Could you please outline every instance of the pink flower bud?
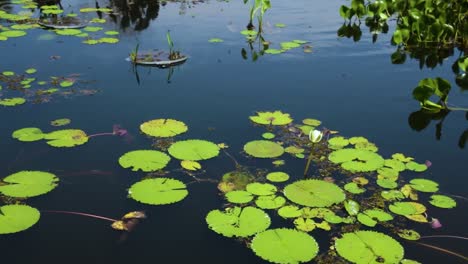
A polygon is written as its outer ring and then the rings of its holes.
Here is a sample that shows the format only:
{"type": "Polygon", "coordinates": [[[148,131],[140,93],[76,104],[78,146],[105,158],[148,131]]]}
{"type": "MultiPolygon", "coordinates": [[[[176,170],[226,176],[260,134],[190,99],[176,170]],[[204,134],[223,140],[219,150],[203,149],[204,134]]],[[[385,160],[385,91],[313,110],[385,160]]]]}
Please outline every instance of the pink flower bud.
{"type": "Polygon", "coordinates": [[[442,225],[438,219],[436,218],[431,218],[431,220],[430,224],[433,229],[437,229],[442,227],[442,225]]]}

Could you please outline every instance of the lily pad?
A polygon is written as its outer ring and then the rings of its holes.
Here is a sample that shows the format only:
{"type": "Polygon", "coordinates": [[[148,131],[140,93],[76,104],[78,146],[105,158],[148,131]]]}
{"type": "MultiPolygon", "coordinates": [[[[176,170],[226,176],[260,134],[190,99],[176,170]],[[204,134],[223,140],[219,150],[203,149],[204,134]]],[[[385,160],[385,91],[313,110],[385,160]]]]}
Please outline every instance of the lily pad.
{"type": "Polygon", "coordinates": [[[31,227],[38,222],[40,216],[40,212],[36,209],[32,207],[25,205],[21,205],[17,204],[15,205],[5,205],[0,208],[0,234],[8,234],[15,233],[26,230],[31,227]]]}
{"type": "Polygon", "coordinates": [[[208,42],[213,43],[220,43],[225,41],[219,38],[212,38],[208,40],[208,42]]]}
{"type": "Polygon", "coordinates": [[[393,189],[397,187],[399,187],[398,186],[397,182],[391,180],[385,179],[378,179],[377,182],[378,185],[383,188],[389,189],[393,189]]]}
{"type": "Polygon", "coordinates": [[[51,125],[54,126],[63,126],[67,125],[71,123],[71,120],[67,118],[60,118],[62,119],[57,119],[50,122],[51,125]]]}
{"type": "Polygon", "coordinates": [[[255,203],[257,206],[258,207],[262,209],[276,209],[281,207],[286,203],[286,199],[283,197],[281,196],[269,195],[267,196],[260,196],[256,199],[255,203]]]}
{"type": "Polygon", "coordinates": [[[168,150],[169,154],[176,158],[180,160],[189,160],[196,161],[209,159],[215,157],[219,155],[220,148],[216,144],[209,141],[203,140],[193,139],[195,140],[188,140],[180,141],[176,142],[170,146],[168,150]]]}
{"type": "Polygon", "coordinates": [[[281,207],[278,211],[278,213],[281,217],[286,218],[296,218],[302,216],[302,211],[298,206],[290,205],[289,205],[281,207]]]}
{"type": "Polygon", "coordinates": [[[33,68],[30,68],[24,71],[28,74],[33,74],[37,72],[37,69],[33,68]]]}
{"type": "Polygon", "coordinates": [[[287,198],[293,202],[301,205],[313,207],[327,207],[341,202],[345,200],[345,195],[344,191],[335,184],[320,180],[308,179],[310,180],[300,180],[288,185],[284,189],[284,193],[287,198]]]}
{"type": "Polygon", "coordinates": [[[295,42],[291,42],[293,41],[289,42],[281,42],[280,45],[282,49],[287,50],[300,47],[300,44],[295,42]]]}
{"type": "Polygon", "coordinates": [[[397,214],[406,216],[420,214],[424,213],[426,211],[426,207],[423,205],[419,203],[411,202],[396,202],[390,205],[389,206],[389,210],[394,213],[397,214]]]}
{"type": "Polygon", "coordinates": [[[244,151],[248,154],[254,157],[261,158],[273,158],[281,156],[284,152],[284,148],[280,145],[277,143],[271,141],[263,140],[254,140],[256,141],[251,141],[244,145],[244,151]]]}
{"type": "Polygon", "coordinates": [[[19,129],[15,131],[12,133],[12,137],[19,140],[19,141],[28,142],[36,141],[40,140],[44,138],[44,135],[40,128],[30,127],[29,128],[25,128],[19,129]]]}
{"type": "Polygon", "coordinates": [[[387,200],[400,200],[405,198],[404,194],[400,191],[396,190],[392,190],[388,191],[382,191],[381,194],[382,197],[387,200]]]}
{"type": "Polygon", "coordinates": [[[353,200],[346,200],[344,203],[345,208],[349,215],[353,216],[358,214],[360,209],[360,204],[353,200]]]}
{"type": "Polygon", "coordinates": [[[119,164],[124,168],[130,168],[134,171],[141,170],[145,172],[155,171],[164,168],[169,162],[171,158],[166,154],[162,152],[154,150],[137,150],[131,151],[126,153],[119,158],[119,164]]]}
{"type": "Polygon", "coordinates": [[[251,206],[242,208],[238,207],[228,208],[223,212],[219,210],[211,210],[206,217],[206,221],[210,229],[217,233],[227,237],[248,237],[265,230],[270,226],[271,222],[270,218],[267,213],[260,209],[251,206]]]}
{"type": "Polygon", "coordinates": [[[19,97],[14,97],[16,98],[8,98],[0,99],[0,105],[7,106],[12,106],[21,105],[25,103],[27,101],[23,98],[19,97]]]}
{"type": "Polygon", "coordinates": [[[412,161],[411,161],[406,164],[406,169],[417,172],[422,172],[426,170],[427,170],[427,166],[424,164],[420,164],[416,162],[412,161]]]}
{"type": "Polygon", "coordinates": [[[340,164],[344,169],[355,172],[366,172],[378,170],[380,168],[384,165],[384,160],[381,156],[376,153],[367,150],[351,149],[342,149],[332,152],[329,156],[329,160],[335,163],[340,164]]]}
{"type": "Polygon", "coordinates": [[[264,139],[271,139],[275,138],[275,134],[271,133],[267,132],[269,133],[263,133],[262,136],[264,139]]]}
{"type": "Polygon", "coordinates": [[[381,210],[377,209],[368,209],[370,210],[366,210],[363,212],[358,214],[357,217],[358,221],[365,225],[370,227],[374,227],[378,222],[388,221],[393,220],[393,216],[381,210]]]}
{"type": "Polygon", "coordinates": [[[289,175],[287,173],[281,172],[270,172],[272,173],[268,173],[266,176],[267,179],[272,182],[283,182],[288,180],[289,179],[289,175]]]}
{"type": "Polygon", "coordinates": [[[360,187],[357,183],[353,182],[351,182],[344,185],[344,189],[349,192],[355,194],[360,194],[365,192],[367,190],[365,189],[360,187]]]}
{"type": "Polygon", "coordinates": [[[0,32],[0,36],[9,37],[7,38],[17,37],[21,37],[26,35],[27,34],[26,31],[18,30],[7,30],[9,31],[4,31],[0,32]]]}
{"type": "Polygon", "coordinates": [[[184,169],[192,171],[195,171],[201,169],[201,164],[195,161],[183,160],[182,162],[181,160],[181,165],[184,169]]]}
{"type": "Polygon", "coordinates": [[[318,244],[313,237],[303,232],[292,229],[271,229],[264,232],[257,234],[252,241],[251,248],[255,254],[265,260],[276,263],[296,263],[307,262],[313,259],[317,255],[319,248],[318,244]]]}
{"type": "Polygon", "coordinates": [[[404,154],[400,153],[396,153],[392,155],[392,159],[394,159],[402,162],[405,163],[411,162],[414,158],[410,157],[406,157],[404,154]]]}
{"type": "Polygon", "coordinates": [[[282,111],[275,111],[273,112],[257,112],[257,116],[250,116],[250,120],[251,120],[256,123],[266,125],[286,125],[292,122],[293,120],[290,116],[289,114],[281,112],[282,111]]]}
{"type": "Polygon", "coordinates": [[[418,191],[425,192],[436,192],[439,190],[438,185],[439,184],[435,182],[430,180],[424,179],[412,179],[410,182],[410,187],[418,191]]]}
{"type": "Polygon", "coordinates": [[[349,145],[349,141],[343,137],[334,137],[330,139],[329,138],[328,143],[330,148],[333,149],[341,149],[349,145]]]}
{"type": "Polygon", "coordinates": [[[158,205],[162,205],[175,203],[180,201],[184,199],[188,194],[185,184],[179,180],[167,178],[153,178],[151,179],[146,179],[138,182],[132,185],[129,190],[129,197],[137,201],[145,204],[158,205]]]}
{"type": "Polygon", "coordinates": [[[70,80],[65,80],[60,82],[60,86],[64,88],[71,87],[74,83],[74,81],[70,80]]]}
{"type": "Polygon", "coordinates": [[[305,150],[305,149],[294,146],[288,146],[290,147],[286,147],[285,150],[286,153],[295,154],[295,155],[302,154],[305,150]]]}
{"type": "Polygon", "coordinates": [[[316,127],[320,125],[321,125],[321,121],[316,119],[308,118],[304,119],[302,121],[303,124],[311,126],[316,127]]]}
{"type": "Polygon", "coordinates": [[[266,196],[275,194],[277,192],[277,188],[273,185],[268,183],[263,183],[253,182],[255,183],[251,183],[246,186],[246,190],[250,193],[261,196],[266,196]]]}
{"type": "Polygon", "coordinates": [[[370,231],[358,231],[353,233],[345,233],[342,237],[335,241],[335,247],[338,254],[350,262],[359,264],[380,263],[398,263],[403,259],[404,253],[404,249],[399,242],[389,236],[381,233],[370,231]]]}
{"type": "Polygon", "coordinates": [[[229,203],[243,204],[248,203],[252,201],[254,197],[252,194],[246,191],[242,191],[240,190],[238,191],[231,191],[227,193],[226,194],[225,196],[229,203]]]}
{"type": "Polygon", "coordinates": [[[77,35],[81,33],[82,33],[82,31],[78,29],[61,29],[59,30],[55,30],[56,34],[60,35],[64,35],[68,36],[77,35]]]}
{"type": "Polygon", "coordinates": [[[402,238],[409,240],[419,240],[421,236],[420,235],[417,231],[413,230],[403,229],[401,230],[399,230],[397,234],[399,236],[402,238]]]}
{"type": "Polygon", "coordinates": [[[267,54],[271,54],[275,55],[276,54],[280,54],[284,52],[284,50],[269,48],[268,49],[264,51],[267,54]]]}
{"type": "Polygon", "coordinates": [[[405,170],[406,168],[405,164],[402,162],[398,160],[392,159],[386,159],[384,165],[387,167],[391,168],[396,171],[400,172],[405,170]]]}
{"type": "Polygon", "coordinates": [[[84,131],[76,129],[67,129],[65,130],[59,130],[46,134],[45,133],[44,139],[48,140],[46,143],[54,147],[73,147],[79,145],[85,144],[88,140],[89,139],[84,131]]]}
{"type": "Polygon", "coordinates": [[[449,209],[452,208],[456,207],[456,201],[450,197],[443,195],[432,195],[430,198],[432,199],[428,202],[430,203],[434,206],[441,208],[449,209]]]}
{"type": "Polygon", "coordinates": [[[38,196],[49,192],[54,189],[57,185],[58,179],[55,175],[47,172],[37,171],[21,171],[16,173],[15,173],[8,176],[2,180],[7,185],[0,185],[0,193],[12,197],[24,198],[38,196]]]}
{"type": "Polygon", "coordinates": [[[308,232],[312,231],[316,228],[316,224],[315,221],[309,218],[304,218],[300,217],[296,219],[293,222],[296,228],[297,229],[301,231],[308,232]]]}

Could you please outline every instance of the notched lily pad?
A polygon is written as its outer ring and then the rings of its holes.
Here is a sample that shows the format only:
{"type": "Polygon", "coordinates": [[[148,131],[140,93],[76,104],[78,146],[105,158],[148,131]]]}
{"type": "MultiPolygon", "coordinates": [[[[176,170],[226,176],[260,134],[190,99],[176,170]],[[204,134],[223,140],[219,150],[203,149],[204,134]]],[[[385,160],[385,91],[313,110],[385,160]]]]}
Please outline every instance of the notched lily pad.
{"type": "Polygon", "coordinates": [[[41,129],[33,127],[28,127],[30,128],[25,128],[19,129],[15,131],[12,133],[12,137],[20,141],[27,142],[37,141],[43,139],[44,135],[41,129]]]}
{"type": "Polygon", "coordinates": [[[164,168],[168,164],[170,160],[170,156],[162,152],[154,150],[137,150],[131,151],[126,153],[119,158],[119,164],[124,168],[130,168],[134,171],[141,170],[145,172],[155,171],[164,168]]]}
{"type": "Polygon", "coordinates": [[[248,154],[254,157],[261,158],[273,158],[281,156],[284,152],[284,148],[280,145],[277,143],[271,141],[263,140],[254,140],[256,141],[251,141],[244,145],[244,151],[248,154]]]}
{"type": "Polygon", "coordinates": [[[378,170],[380,168],[384,165],[384,159],[379,155],[371,151],[359,149],[341,149],[333,152],[329,155],[329,160],[334,163],[340,164],[344,169],[355,172],[366,172],[378,170]]]}
{"type": "Polygon", "coordinates": [[[260,209],[251,206],[242,208],[238,207],[228,208],[223,212],[219,210],[211,210],[206,217],[206,221],[210,229],[219,234],[228,237],[248,237],[265,230],[270,226],[271,222],[270,218],[267,213],[260,209]]]}
{"type": "Polygon", "coordinates": [[[132,185],[129,190],[129,197],[137,201],[145,204],[158,205],[162,205],[175,203],[180,201],[184,199],[188,194],[185,184],[179,180],[167,178],[152,178],[143,180],[132,185]]]}
{"type": "Polygon", "coordinates": [[[49,192],[56,188],[59,180],[54,174],[46,172],[40,171],[21,171],[10,175],[6,177],[2,180],[6,185],[0,185],[0,193],[11,197],[24,198],[38,196],[49,192]]]}
{"type": "Polygon", "coordinates": [[[192,140],[188,140],[180,141],[176,142],[169,147],[168,151],[170,155],[180,160],[189,160],[196,161],[209,159],[215,157],[219,155],[220,148],[216,144],[209,141],[203,140],[194,139],[192,140]]]}
{"type": "Polygon", "coordinates": [[[185,132],[189,129],[184,122],[172,119],[155,119],[143,123],[140,126],[141,131],[146,134],[150,136],[157,137],[172,137],[180,134],[185,132]]]}
{"type": "Polygon", "coordinates": [[[250,116],[250,120],[251,120],[256,123],[266,125],[286,125],[292,122],[293,120],[290,116],[289,114],[281,112],[282,111],[275,111],[273,112],[257,112],[257,116],[250,116]]]}
{"type": "Polygon", "coordinates": [[[455,200],[450,197],[443,195],[432,195],[430,198],[432,199],[428,202],[430,203],[434,206],[441,208],[449,209],[452,208],[456,207],[457,204],[455,200]]]}
{"type": "Polygon", "coordinates": [[[26,230],[31,227],[38,222],[40,216],[40,212],[36,209],[32,207],[25,205],[18,205],[5,205],[0,208],[0,234],[8,234],[15,233],[26,230]]]}
{"type": "Polygon", "coordinates": [[[46,143],[54,147],[73,147],[79,145],[85,144],[88,140],[89,139],[85,132],[81,130],[77,129],[68,129],[64,130],[59,130],[51,132],[52,133],[45,134],[44,139],[48,140],[47,141],[46,143]]]}
{"type": "Polygon", "coordinates": [[[315,207],[327,207],[341,202],[345,200],[345,195],[344,191],[335,184],[320,180],[308,179],[310,180],[300,180],[286,186],[283,191],[285,196],[290,200],[295,203],[306,206],[315,207]]]}

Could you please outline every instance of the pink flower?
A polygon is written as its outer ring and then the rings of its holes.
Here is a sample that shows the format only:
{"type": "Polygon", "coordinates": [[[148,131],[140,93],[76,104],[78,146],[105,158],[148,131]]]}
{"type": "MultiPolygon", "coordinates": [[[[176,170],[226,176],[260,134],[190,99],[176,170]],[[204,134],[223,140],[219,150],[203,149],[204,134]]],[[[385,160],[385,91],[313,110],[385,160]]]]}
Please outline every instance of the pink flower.
{"type": "Polygon", "coordinates": [[[436,218],[431,218],[431,220],[430,224],[433,229],[437,229],[442,227],[442,225],[438,219],[436,218]]]}

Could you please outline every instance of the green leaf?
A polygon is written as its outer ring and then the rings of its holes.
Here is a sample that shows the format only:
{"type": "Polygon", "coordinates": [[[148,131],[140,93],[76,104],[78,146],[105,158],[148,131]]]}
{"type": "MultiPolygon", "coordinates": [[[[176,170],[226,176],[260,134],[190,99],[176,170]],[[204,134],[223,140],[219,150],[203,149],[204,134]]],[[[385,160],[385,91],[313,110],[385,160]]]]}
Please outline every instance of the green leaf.
{"type": "Polygon", "coordinates": [[[236,191],[231,191],[225,194],[226,199],[231,203],[242,204],[248,203],[252,201],[254,197],[252,194],[246,191],[243,191],[240,190],[236,191]]]}
{"type": "Polygon", "coordinates": [[[67,118],[60,118],[62,119],[57,119],[50,122],[51,125],[54,126],[63,126],[67,125],[71,123],[71,120],[67,118]]]}
{"type": "Polygon", "coordinates": [[[251,248],[255,254],[265,260],[276,263],[294,263],[307,262],[313,259],[317,255],[319,248],[318,244],[313,237],[303,232],[291,229],[271,229],[256,235],[252,241],[251,248]]]}
{"type": "Polygon", "coordinates": [[[370,210],[366,210],[361,213],[359,213],[357,217],[358,221],[365,225],[370,227],[374,227],[378,222],[390,221],[393,220],[393,216],[379,209],[368,209],[370,210]]]}
{"type": "Polygon", "coordinates": [[[117,31],[107,31],[103,33],[110,36],[120,35],[119,34],[119,32],[117,31]]]}
{"type": "Polygon", "coordinates": [[[384,160],[381,156],[376,153],[367,150],[353,149],[341,149],[333,152],[328,156],[329,160],[333,162],[341,165],[344,169],[354,172],[366,172],[378,170],[380,168],[384,165],[384,160]]]}
{"type": "Polygon", "coordinates": [[[276,22],[275,27],[282,28],[286,27],[287,26],[283,23],[277,23],[276,22]]]}
{"type": "Polygon", "coordinates": [[[302,216],[302,211],[299,207],[292,205],[282,206],[278,211],[278,213],[281,217],[286,218],[296,218],[302,216]]]}
{"type": "Polygon", "coordinates": [[[411,240],[419,240],[421,236],[420,235],[417,231],[413,230],[406,229],[402,229],[398,231],[397,235],[404,239],[411,240]]]}
{"type": "Polygon", "coordinates": [[[285,196],[291,201],[300,205],[315,207],[327,207],[341,202],[345,200],[345,193],[335,184],[320,180],[308,179],[310,180],[300,180],[286,186],[283,191],[285,196]]]}
{"type": "Polygon", "coordinates": [[[147,172],[159,170],[164,168],[169,162],[171,158],[166,154],[162,152],[154,150],[137,150],[131,151],[126,153],[118,159],[120,165],[124,168],[130,168],[134,171],[143,170],[141,171],[147,172]]]}
{"type": "Polygon", "coordinates": [[[414,179],[410,181],[410,187],[418,191],[425,192],[436,192],[439,190],[438,185],[439,184],[435,182],[430,180],[424,179],[414,179]]]}
{"type": "Polygon", "coordinates": [[[272,195],[267,195],[269,196],[260,196],[256,199],[255,203],[257,206],[258,207],[262,209],[276,209],[281,207],[286,203],[286,199],[284,197],[272,195]]]}
{"type": "Polygon", "coordinates": [[[273,185],[268,183],[263,183],[253,182],[255,183],[251,183],[246,186],[246,190],[250,193],[255,194],[253,195],[266,196],[273,195],[277,192],[277,188],[273,185]]]}
{"type": "Polygon", "coordinates": [[[19,129],[15,131],[12,133],[12,137],[19,140],[19,141],[28,142],[36,141],[40,140],[44,138],[44,135],[40,128],[30,127],[29,128],[25,128],[19,129]]]}
{"type": "Polygon", "coordinates": [[[14,197],[24,198],[38,196],[49,192],[54,189],[57,185],[58,179],[55,175],[47,172],[37,171],[21,171],[10,175],[3,179],[3,182],[8,183],[5,185],[0,185],[0,193],[1,193],[7,196],[14,197]]]}
{"type": "Polygon", "coordinates": [[[257,112],[257,116],[250,116],[250,120],[256,123],[266,125],[286,125],[292,122],[293,120],[290,116],[290,115],[286,113],[282,113],[281,111],[275,111],[273,112],[257,112]]]}
{"type": "Polygon", "coordinates": [[[377,182],[377,184],[383,188],[389,189],[393,189],[398,187],[398,186],[397,182],[387,179],[378,179],[377,182]]]}
{"type": "Polygon", "coordinates": [[[25,103],[27,101],[23,98],[19,97],[14,97],[16,98],[8,98],[0,99],[0,105],[7,106],[12,106],[21,105],[25,103]]]}
{"type": "Polygon", "coordinates": [[[275,134],[267,132],[268,133],[263,133],[262,136],[264,139],[271,139],[275,138],[275,134]]]}
{"type": "Polygon", "coordinates": [[[65,80],[61,82],[60,81],[60,86],[64,88],[66,88],[71,86],[75,83],[74,82],[73,80],[65,80]]]}
{"type": "Polygon", "coordinates": [[[116,38],[104,37],[97,40],[100,43],[114,44],[119,42],[119,39],[116,38]]]}
{"type": "Polygon", "coordinates": [[[360,209],[360,205],[356,201],[350,200],[346,200],[344,203],[345,208],[349,215],[353,216],[358,214],[358,213],[360,209]]]}
{"type": "Polygon", "coordinates": [[[85,144],[88,140],[88,138],[85,132],[81,130],[75,129],[68,129],[64,130],[59,130],[46,134],[44,134],[44,139],[48,140],[46,143],[54,147],[73,147],[79,145],[85,144]]]}
{"type": "Polygon", "coordinates": [[[177,159],[182,160],[189,160],[196,161],[209,159],[215,157],[219,155],[220,148],[216,144],[209,141],[203,140],[194,139],[192,140],[188,140],[180,141],[176,142],[169,147],[168,151],[170,155],[177,159]]]}
{"type": "Polygon", "coordinates": [[[181,160],[181,165],[184,169],[192,171],[195,171],[201,169],[201,164],[195,161],[183,160],[182,162],[181,160]]]}
{"type": "Polygon", "coordinates": [[[242,208],[238,207],[228,208],[223,212],[219,210],[211,210],[206,217],[206,221],[210,229],[219,234],[228,237],[248,237],[265,230],[270,226],[271,222],[270,218],[267,213],[260,209],[251,206],[242,208]]]}
{"type": "Polygon", "coordinates": [[[140,130],[144,133],[150,136],[159,137],[172,137],[180,134],[186,132],[188,128],[185,123],[177,120],[169,119],[155,119],[145,122],[140,125],[140,130]]]}
{"type": "Polygon", "coordinates": [[[167,178],[153,178],[151,179],[146,179],[138,182],[132,185],[129,190],[129,197],[137,201],[145,204],[158,205],[162,205],[175,203],[180,201],[184,199],[188,194],[185,184],[179,180],[167,178]]]}
{"type": "Polygon", "coordinates": [[[305,149],[294,146],[290,146],[286,148],[285,147],[285,152],[288,153],[297,155],[295,154],[302,154],[305,150],[305,149]]]}
{"type": "Polygon", "coordinates": [[[219,38],[212,38],[208,40],[208,42],[213,43],[220,43],[225,41],[219,38]]]}
{"type": "Polygon", "coordinates": [[[405,198],[404,194],[401,192],[397,190],[392,190],[388,191],[382,191],[381,194],[382,197],[387,200],[400,200],[405,198]]]}
{"type": "Polygon", "coordinates": [[[417,172],[422,172],[426,170],[427,170],[427,166],[424,164],[420,164],[413,161],[411,161],[406,164],[406,169],[417,172]]]}
{"type": "Polygon", "coordinates": [[[300,47],[300,44],[290,41],[292,42],[281,42],[280,45],[283,50],[289,50],[291,49],[300,47]]]}
{"type": "Polygon", "coordinates": [[[355,194],[360,194],[365,192],[367,190],[365,189],[360,187],[357,183],[353,182],[351,182],[344,185],[344,189],[349,192],[355,194]]]}
{"type": "Polygon", "coordinates": [[[341,149],[348,145],[349,145],[349,141],[343,137],[339,136],[340,137],[333,137],[328,140],[329,147],[332,149],[341,149]]]}
{"type": "Polygon", "coordinates": [[[290,176],[286,173],[282,172],[270,172],[272,173],[268,173],[266,176],[267,179],[272,182],[284,182],[288,180],[290,176]]]}
{"type": "Polygon", "coordinates": [[[37,72],[38,71],[34,68],[30,68],[24,71],[28,74],[33,74],[37,72]]]}
{"type": "Polygon", "coordinates": [[[36,209],[32,207],[25,205],[21,205],[17,204],[15,205],[5,205],[0,208],[0,234],[9,234],[18,232],[23,231],[31,227],[38,222],[40,216],[40,212],[36,209]]]}
{"type": "Polygon", "coordinates": [[[456,201],[450,197],[443,195],[432,195],[430,198],[432,199],[428,202],[430,203],[434,206],[441,208],[449,209],[452,208],[456,207],[456,201]]]}
{"type": "Polygon", "coordinates": [[[66,35],[68,36],[77,35],[81,33],[82,33],[82,31],[78,29],[61,29],[59,30],[55,30],[56,34],[61,35],[66,35]]]}
{"type": "Polygon", "coordinates": [[[342,237],[335,241],[335,247],[338,254],[350,262],[359,264],[378,263],[398,263],[403,259],[404,253],[404,249],[399,242],[389,236],[381,233],[370,231],[358,231],[353,233],[345,233],[342,237]]]}
{"type": "Polygon", "coordinates": [[[300,217],[294,220],[294,224],[296,228],[297,229],[301,231],[308,232],[312,231],[316,228],[316,224],[315,221],[309,218],[304,218],[300,217]]]}
{"type": "Polygon", "coordinates": [[[273,158],[281,156],[284,152],[284,148],[280,145],[274,142],[265,140],[254,140],[256,141],[251,141],[245,144],[244,147],[244,151],[248,154],[254,157],[261,158],[273,158]]]}
{"type": "Polygon", "coordinates": [[[406,216],[420,214],[424,213],[426,211],[426,207],[423,205],[418,203],[412,202],[395,202],[389,206],[390,211],[396,214],[406,216]]]}
{"type": "Polygon", "coordinates": [[[85,31],[90,32],[95,32],[99,31],[103,29],[102,27],[90,26],[88,26],[82,29],[85,31]]]}
{"type": "Polygon", "coordinates": [[[7,38],[20,37],[25,36],[27,33],[25,31],[17,30],[7,30],[9,31],[4,31],[0,32],[0,36],[9,37],[7,38]]]}

